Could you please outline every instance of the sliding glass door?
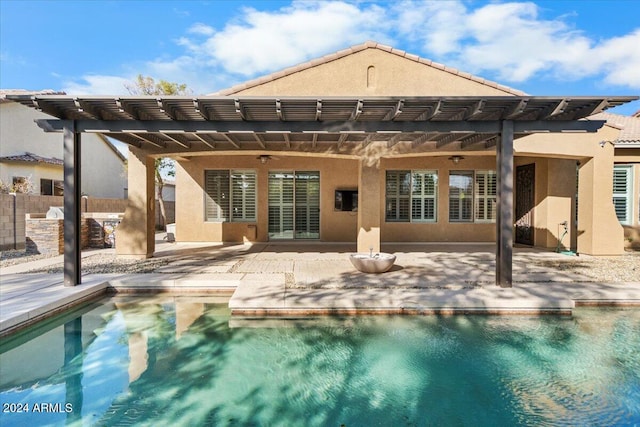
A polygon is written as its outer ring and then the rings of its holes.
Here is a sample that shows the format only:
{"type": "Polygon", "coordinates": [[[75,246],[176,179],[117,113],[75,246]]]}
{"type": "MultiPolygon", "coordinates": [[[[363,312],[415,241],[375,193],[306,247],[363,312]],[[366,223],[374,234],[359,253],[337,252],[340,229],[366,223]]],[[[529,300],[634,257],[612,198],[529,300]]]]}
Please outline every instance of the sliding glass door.
{"type": "Polygon", "coordinates": [[[269,172],[268,193],[268,230],[270,239],[319,239],[320,208],[320,178],[319,171],[269,172]]]}

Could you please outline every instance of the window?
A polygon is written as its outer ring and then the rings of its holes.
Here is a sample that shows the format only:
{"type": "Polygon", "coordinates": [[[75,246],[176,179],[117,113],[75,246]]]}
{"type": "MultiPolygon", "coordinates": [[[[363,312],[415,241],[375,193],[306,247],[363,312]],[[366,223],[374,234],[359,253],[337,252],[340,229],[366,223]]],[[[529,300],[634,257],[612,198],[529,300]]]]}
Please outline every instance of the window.
{"type": "Polygon", "coordinates": [[[496,171],[450,171],[449,176],[449,222],[492,222],[496,221],[497,185],[496,171]]]}
{"type": "Polygon", "coordinates": [[[616,215],[621,224],[627,225],[631,225],[632,217],[631,209],[632,209],[632,166],[628,165],[622,165],[620,166],[614,166],[613,177],[613,203],[616,215]]]}
{"type": "Polygon", "coordinates": [[[473,171],[450,171],[449,176],[449,222],[472,222],[473,191],[473,171]]]}
{"type": "Polygon", "coordinates": [[[437,171],[419,170],[415,171],[386,171],[385,219],[389,222],[435,222],[437,218],[437,171]]]}
{"type": "Polygon", "coordinates": [[[205,221],[222,222],[251,222],[256,221],[256,171],[238,170],[206,170],[205,175],[205,221]]]}
{"type": "Polygon", "coordinates": [[[437,182],[437,171],[412,171],[411,215],[412,221],[417,222],[423,221],[426,222],[435,222],[437,217],[437,182]]]}
{"type": "Polygon", "coordinates": [[[496,207],[497,199],[496,195],[497,177],[495,171],[475,171],[475,221],[484,221],[491,222],[496,220],[496,207]]]}
{"type": "Polygon", "coordinates": [[[63,196],[63,181],[58,180],[44,179],[40,179],[40,195],[46,195],[63,196]]]}

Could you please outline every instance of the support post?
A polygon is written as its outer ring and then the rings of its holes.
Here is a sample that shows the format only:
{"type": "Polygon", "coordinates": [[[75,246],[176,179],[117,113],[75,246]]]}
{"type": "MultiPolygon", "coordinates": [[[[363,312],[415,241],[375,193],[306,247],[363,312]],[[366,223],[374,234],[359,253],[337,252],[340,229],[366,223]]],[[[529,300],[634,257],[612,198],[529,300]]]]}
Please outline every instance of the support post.
{"type": "Polygon", "coordinates": [[[496,285],[503,287],[512,287],[513,222],[514,217],[513,204],[513,183],[514,153],[513,149],[514,127],[512,121],[503,121],[500,138],[496,148],[497,152],[497,202],[498,208],[496,222],[496,285]]]}
{"type": "Polygon", "coordinates": [[[381,249],[381,243],[380,226],[381,222],[380,211],[380,174],[379,159],[362,159],[359,166],[358,207],[357,224],[358,224],[357,247],[357,252],[368,253],[372,251],[377,254],[381,249]]]}
{"type": "Polygon", "coordinates": [[[63,193],[64,201],[64,286],[74,286],[81,283],[81,224],[80,200],[81,196],[80,167],[80,135],[76,130],[75,121],[67,121],[64,128],[63,139],[64,189],[63,193]]]}

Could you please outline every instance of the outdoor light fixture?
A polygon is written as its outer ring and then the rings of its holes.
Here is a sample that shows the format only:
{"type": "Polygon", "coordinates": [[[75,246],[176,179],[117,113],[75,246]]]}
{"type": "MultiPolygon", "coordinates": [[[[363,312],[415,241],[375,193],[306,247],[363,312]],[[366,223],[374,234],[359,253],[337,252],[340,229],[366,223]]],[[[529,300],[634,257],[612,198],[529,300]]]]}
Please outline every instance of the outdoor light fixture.
{"type": "Polygon", "coordinates": [[[464,159],[464,157],[463,156],[455,155],[448,158],[448,159],[452,161],[454,164],[458,164],[460,161],[464,159]]]}

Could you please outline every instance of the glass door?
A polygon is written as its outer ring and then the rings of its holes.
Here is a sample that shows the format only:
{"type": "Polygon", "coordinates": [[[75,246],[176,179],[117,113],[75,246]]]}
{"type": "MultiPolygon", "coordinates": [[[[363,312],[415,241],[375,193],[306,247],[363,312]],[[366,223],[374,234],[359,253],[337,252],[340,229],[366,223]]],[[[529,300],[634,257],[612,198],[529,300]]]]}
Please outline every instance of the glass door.
{"type": "Polygon", "coordinates": [[[319,199],[320,187],[319,172],[304,171],[295,173],[295,239],[319,239],[320,208],[319,199]]]}
{"type": "Polygon", "coordinates": [[[270,172],[268,180],[268,233],[270,239],[293,239],[294,235],[294,177],[293,172],[270,172]]]}
{"type": "Polygon", "coordinates": [[[319,172],[315,171],[284,172],[278,171],[269,173],[268,184],[268,233],[270,239],[319,239],[320,203],[320,186],[319,172]]]}

